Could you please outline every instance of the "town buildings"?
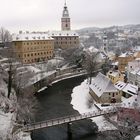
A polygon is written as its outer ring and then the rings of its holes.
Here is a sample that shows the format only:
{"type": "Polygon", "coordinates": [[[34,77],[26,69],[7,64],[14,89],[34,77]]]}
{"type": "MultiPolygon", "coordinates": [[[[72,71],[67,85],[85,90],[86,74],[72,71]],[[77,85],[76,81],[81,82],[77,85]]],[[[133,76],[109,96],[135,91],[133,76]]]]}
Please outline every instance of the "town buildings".
{"type": "Polygon", "coordinates": [[[129,83],[125,83],[121,81],[119,81],[114,84],[114,85],[116,89],[118,89],[119,92],[123,97],[128,98],[134,95],[137,95],[138,93],[138,87],[129,83]]]}

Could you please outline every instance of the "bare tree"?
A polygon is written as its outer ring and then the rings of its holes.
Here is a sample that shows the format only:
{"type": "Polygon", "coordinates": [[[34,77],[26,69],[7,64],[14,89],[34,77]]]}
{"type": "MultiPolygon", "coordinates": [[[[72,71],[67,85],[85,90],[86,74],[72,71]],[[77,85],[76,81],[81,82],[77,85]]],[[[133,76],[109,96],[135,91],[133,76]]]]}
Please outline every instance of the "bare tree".
{"type": "Polygon", "coordinates": [[[31,88],[28,88],[24,89],[21,93],[20,91],[20,95],[18,99],[17,106],[17,119],[16,117],[17,122],[23,122],[23,120],[25,124],[25,122],[28,123],[32,123],[30,122],[34,121],[34,116],[37,110],[38,106],[38,102],[36,98],[33,93],[33,91],[34,89],[30,87],[31,88]]]}
{"type": "Polygon", "coordinates": [[[8,98],[10,98],[11,91],[14,77],[15,74],[16,76],[16,70],[18,66],[19,65],[15,63],[17,63],[17,61],[14,56],[12,49],[9,49],[8,52],[9,56],[8,61],[8,98]]]}
{"type": "Polygon", "coordinates": [[[87,74],[89,78],[89,84],[91,84],[92,78],[93,75],[97,67],[97,57],[98,53],[86,53],[85,56],[85,58],[83,62],[83,66],[84,68],[87,72],[87,74]]]}
{"type": "Polygon", "coordinates": [[[1,27],[0,30],[0,39],[4,45],[5,46],[9,45],[10,41],[11,43],[12,38],[9,31],[3,27],[1,27]]]}
{"type": "Polygon", "coordinates": [[[102,69],[103,74],[106,75],[106,74],[109,70],[110,68],[110,64],[109,59],[105,59],[105,61],[102,65],[101,67],[102,69]]]}
{"type": "Polygon", "coordinates": [[[14,73],[13,78],[13,85],[16,93],[17,101],[15,108],[16,108],[17,114],[16,119],[18,123],[20,122],[24,123],[22,122],[24,121],[29,123],[34,120],[34,115],[37,109],[36,109],[38,105],[38,103],[35,96],[34,97],[35,87],[32,85],[28,85],[28,83],[31,79],[33,76],[33,74],[27,71],[25,67],[24,66],[22,71],[22,69],[16,71],[16,73],[14,73]]]}

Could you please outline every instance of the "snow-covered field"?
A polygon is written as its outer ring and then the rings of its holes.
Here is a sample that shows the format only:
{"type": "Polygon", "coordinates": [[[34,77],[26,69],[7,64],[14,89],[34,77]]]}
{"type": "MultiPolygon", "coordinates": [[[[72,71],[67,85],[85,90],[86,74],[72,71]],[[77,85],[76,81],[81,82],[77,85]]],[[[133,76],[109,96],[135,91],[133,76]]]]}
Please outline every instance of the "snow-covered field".
{"type": "MultiPolygon", "coordinates": [[[[85,80],[85,81],[81,83],[82,84],[78,86],[73,89],[72,98],[71,104],[72,104],[74,109],[78,111],[80,114],[88,112],[93,112],[91,111],[99,110],[94,106],[92,98],[89,93],[89,85],[87,84],[87,80],[85,80]]],[[[96,117],[92,118],[93,122],[95,122],[98,126],[99,131],[111,130],[115,130],[116,128],[116,127],[112,125],[112,124],[105,120],[106,119],[102,116],[98,116],[100,117],[96,117]]]]}

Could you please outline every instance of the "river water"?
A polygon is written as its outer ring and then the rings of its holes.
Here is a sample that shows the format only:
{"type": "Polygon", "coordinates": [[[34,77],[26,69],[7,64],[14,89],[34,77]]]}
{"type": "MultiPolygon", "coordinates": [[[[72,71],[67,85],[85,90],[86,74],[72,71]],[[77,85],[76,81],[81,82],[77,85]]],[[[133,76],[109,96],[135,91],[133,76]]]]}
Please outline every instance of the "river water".
{"type": "MultiPolygon", "coordinates": [[[[37,98],[40,104],[40,106],[36,114],[36,121],[42,121],[59,117],[62,117],[70,115],[78,114],[78,112],[72,108],[72,105],[70,104],[71,100],[71,94],[74,87],[79,85],[84,81],[85,77],[83,75],[82,77],[78,77],[65,80],[62,81],[55,84],[44,91],[37,95],[37,98]]],[[[96,125],[90,120],[84,120],[72,124],[71,128],[72,130],[73,140],[99,140],[103,139],[103,136],[100,136],[94,133],[94,132],[96,125]]],[[[32,138],[32,140],[66,140],[68,139],[67,132],[67,125],[62,125],[53,127],[49,128],[46,128],[34,131],[31,136],[32,138]]]]}

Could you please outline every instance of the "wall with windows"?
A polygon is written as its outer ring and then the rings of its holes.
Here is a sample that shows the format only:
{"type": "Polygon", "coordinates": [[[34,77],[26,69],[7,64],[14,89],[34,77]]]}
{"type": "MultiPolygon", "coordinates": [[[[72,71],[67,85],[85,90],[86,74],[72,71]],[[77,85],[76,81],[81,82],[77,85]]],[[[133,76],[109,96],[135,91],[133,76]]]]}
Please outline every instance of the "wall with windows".
{"type": "Polygon", "coordinates": [[[16,54],[17,58],[21,60],[24,63],[31,63],[43,61],[47,61],[47,60],[52,58],[54,55],[54,40],[50,39],[52,40],[33,40],[17,41],[13,41],[13,47],[14,51],[16,54]]]}
{"type": "Polygon", "coordinates": [[[77,36],[52,36],[55,40],[54,44],[55,48],[61,48],[62,49],[74,47],[78,47],[79,45],[79,37],[77,36]]]}

